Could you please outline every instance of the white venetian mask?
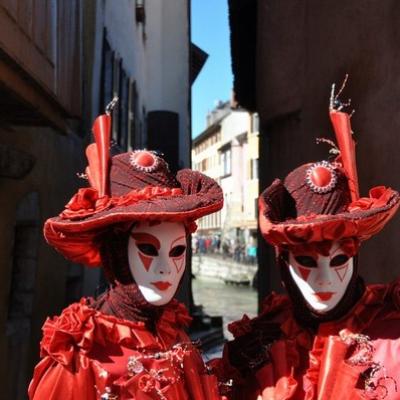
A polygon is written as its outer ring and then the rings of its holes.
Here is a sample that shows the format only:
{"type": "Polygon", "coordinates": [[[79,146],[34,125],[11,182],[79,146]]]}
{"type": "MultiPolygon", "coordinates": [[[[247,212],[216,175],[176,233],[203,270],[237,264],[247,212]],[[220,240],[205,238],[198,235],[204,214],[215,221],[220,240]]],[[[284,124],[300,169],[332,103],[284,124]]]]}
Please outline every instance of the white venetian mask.
{"type": "Polygon", "coordinates": [[[353,274],[353,257],[349,257],[342,249],[339,242],[335,241],[332,245],[327,256],[322,255],[316,252],[306,252],[302,253],[289,251],[288,267],[291,275],[307,303],[317,312],[324,313],[333,309],[343,297],[353,274]]]}
{"type": "Polygon", "coordinates": [[[176,292],[180,281],[185,270],[186,252],[186,231],[183,223],[165,222],[159,224],[153,225],[146,223],[142,223],[136,226],[131,230],[128,245],[128,252],[129,266],[133,277],[137,284],[139,289],[147,302],[158,306],[166,304],[172,299],[176,292]]]}

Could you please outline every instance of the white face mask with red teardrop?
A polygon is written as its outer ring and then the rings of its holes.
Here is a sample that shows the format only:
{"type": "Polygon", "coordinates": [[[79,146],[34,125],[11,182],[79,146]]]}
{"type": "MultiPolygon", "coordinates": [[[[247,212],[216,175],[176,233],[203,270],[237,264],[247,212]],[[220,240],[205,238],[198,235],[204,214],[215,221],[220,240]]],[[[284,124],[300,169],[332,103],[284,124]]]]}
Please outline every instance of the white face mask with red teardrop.
{"type": "Polygon", "coordinates": [[[164,305],[171,301],[177,290],[178,286],[186,267],[186,231],[183,223],[167,222],[163,222],[153,225],[146,222],[134,226],[130,233],[130,237],[128,243],[128,255],[130,271],[143,296],[148,303],[159,306],[164,305]]]}
{"type": "Polygon", "coordinates": [[[295,283],[298,287],[304,298],[311,308],[317,312],[324,313],[333,309],[340,301],[343,298],[352,276],[354,267],[353,258],[345,254],[337,241],[334,241],[327,256],[319,254],[315,257],[315,253],[294,254],[289,250],[288,269],[295,283]]]}

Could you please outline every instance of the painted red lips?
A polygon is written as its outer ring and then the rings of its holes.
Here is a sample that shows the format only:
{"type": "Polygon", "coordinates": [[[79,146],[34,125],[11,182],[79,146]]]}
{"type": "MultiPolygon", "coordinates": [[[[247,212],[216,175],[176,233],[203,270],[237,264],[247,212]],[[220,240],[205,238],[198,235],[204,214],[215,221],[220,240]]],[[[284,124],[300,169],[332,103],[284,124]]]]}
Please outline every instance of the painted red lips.
{"type": "Polygon", "coordinates": [[[336,292],[317,292],[313,294],[321,301],[327,301],[331,299],[332,297],[336,292]]]}
{"type": "Polygon", "coordinates": [[[168,288],[173,285],[170,282],[166,281],[158,281],[154,282],[151,282],[151,284],[155,286],[158,289],[162,291],[164,291],[168,289],[168,288]]]}

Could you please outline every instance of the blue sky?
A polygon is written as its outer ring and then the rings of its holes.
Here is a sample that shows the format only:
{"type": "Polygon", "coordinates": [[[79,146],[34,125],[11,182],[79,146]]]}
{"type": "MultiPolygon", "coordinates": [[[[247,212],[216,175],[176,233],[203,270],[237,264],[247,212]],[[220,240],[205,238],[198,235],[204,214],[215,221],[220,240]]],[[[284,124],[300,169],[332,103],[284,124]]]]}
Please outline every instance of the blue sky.
{"type": "Polygon", "coordinates": [[[218,100],[226,100],[230,99],[233,82],[231,66],[227,0],[191,0],[191,17],[192,41],[210,55],[192,87],[192,137],[195,137],[205,129],[205,122],[207,112],[213,109],[218,100]]]}

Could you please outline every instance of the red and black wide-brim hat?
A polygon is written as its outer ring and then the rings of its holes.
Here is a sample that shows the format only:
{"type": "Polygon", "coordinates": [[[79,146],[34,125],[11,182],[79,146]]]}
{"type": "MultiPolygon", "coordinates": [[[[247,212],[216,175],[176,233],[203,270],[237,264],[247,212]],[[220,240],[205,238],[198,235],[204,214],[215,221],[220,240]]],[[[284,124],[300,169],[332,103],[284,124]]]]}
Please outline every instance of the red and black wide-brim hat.
{"type": "Polygon", "coordinates": [[[64,211],[58,216],[47,220],[44,227],[44,235],[49,244],[71,261],[89,266],[101,266],[100,252],[101,238],[112,225],[145,221],[160,221],[183,222],[189,231],[195,231],[195,219],[220,210],[223,205],[223,196],[221,188],[214,180],[203,174],[189,169],[183,169],[174,176],[170,171],[166,162],[155,152],[143,150],[125,153],[109,158],[109,136],[111,120],[107,114],[97,118],[93,127],[96,143],[89,145],[86,151],[89,163],[86,173],[91,186],[79,189],[66,206],[64,211]]]}
{"type": "Polygon", "coordinates": [[[363,241],[378,233],[393,216],[399,207],[399,193],[383,186],[371,189],[369,197],[352,202],[347,188],[343,181],[346,179],[340,167],[336,167],[336,173],[343,185],[330,193],[320,194],[312,191],[306,182],[308,171],[313,170],[318,163],[304,165],[295,170],[283,181],[277,179],[260,195],[259,202],[260,213],[259,220],[261,233],[266,241],[275,246],[290,246],[307,243],[337,240],[353,237],[363,241]],[[294,186],[293,177],[300,184],[294,186]]]}
{"type": "Polygon", "coordinates": [[[330,116],[339,146],[336,149],[339,154],[333,162],[325,161],[302,165],[293,171],[282,181],[278,179],[259,196],[259,221],[261,233],[266,241],[275,246],[281,247],[316,242],[338,240],[352,237],[363,241],[378,233],[393,216],[399,207],[399,193],[393,189],[382,186],[376,187],[369,191],[369,197],[360,198],[358,190],[358,182],[355,158],[355,148],[348,114],[335,109],[334,105],[339,103],[336,97],[331,102],[330,116]]]}

